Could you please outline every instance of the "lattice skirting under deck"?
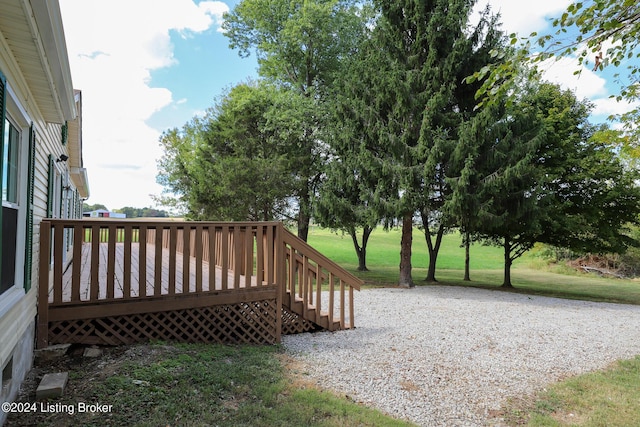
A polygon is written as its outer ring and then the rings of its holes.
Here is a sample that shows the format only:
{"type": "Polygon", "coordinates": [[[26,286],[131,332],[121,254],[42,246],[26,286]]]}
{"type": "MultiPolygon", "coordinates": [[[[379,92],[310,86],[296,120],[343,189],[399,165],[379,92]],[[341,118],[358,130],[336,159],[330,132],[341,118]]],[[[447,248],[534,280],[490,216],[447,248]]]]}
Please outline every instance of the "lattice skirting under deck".
{"type": "Polygon", "coordinates": [[[49,322],[49,344],[64,343],[74,343],[112,345],[128,344],[152,340],[168,340],[182,342],[196,342],[272,344],[277,342],[276,320],[277,306],[276,300],[259,301],[159,312],[76,320],[49,322]]]}
{"type": "Polygon", "coordinates": [[[308,332],[314,332],[322,329],[319,325],[303,318],[297,314],[291,311],[284,307],[282,307],[282,335],[293,334],[308,332]]]}

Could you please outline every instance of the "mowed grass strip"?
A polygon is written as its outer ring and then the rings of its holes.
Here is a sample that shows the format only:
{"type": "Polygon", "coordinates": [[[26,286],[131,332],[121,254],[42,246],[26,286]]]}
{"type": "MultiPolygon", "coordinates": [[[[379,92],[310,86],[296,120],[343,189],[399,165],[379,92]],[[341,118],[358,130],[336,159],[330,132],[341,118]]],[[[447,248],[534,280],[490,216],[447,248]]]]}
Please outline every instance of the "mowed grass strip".
{"type": "MultiPolygon", "coordinates": [[[[357,258],[351,237],[347,234],[318,227],[311,227],[308,238],[308,242],[322,253],[346,268],[355,270],[358,265],[357,258]]],[[[400,257],[400,246],[401,236],[400,229],[394,228],[386,231],[382,228],[376,228],[371,235],[367,247],[367,264],[372,271],[387,267],[398,268],[400,257]]],[[[438,269],[464,269],[464,249],[461,245],[461,235],[457,232],[445,234],[439,254],[437,265],[438,269]]],[[[503,264],[502,248],[478,244],[473,245],[471,251],[471,269],[501,269],[503,264]]],[[[415,228],[413,232],[412,253],[412,266],[418,270],[427,268],[429,259],[425,236],[422,230],[415,228]]]]}
{"type": "Polygon", "coordinates": [[[505,418],[509,425],[548,426],[581,426],[585,427],[606,426],[637,426],[640,422],[640,355],[633,359],[617,362],[608,369],[578,376],[555,384],[528,401],[511,401],[505,410],[505,418]]]}

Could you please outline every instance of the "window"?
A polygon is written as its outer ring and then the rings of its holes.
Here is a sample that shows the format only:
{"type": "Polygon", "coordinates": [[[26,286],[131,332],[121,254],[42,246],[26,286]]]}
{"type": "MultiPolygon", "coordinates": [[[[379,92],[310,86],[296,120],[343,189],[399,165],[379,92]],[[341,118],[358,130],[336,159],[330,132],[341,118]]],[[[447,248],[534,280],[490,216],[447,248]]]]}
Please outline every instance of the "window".
{"type": "Polygon", "coordinates": [[[29,148],[31,143],[29,129],[30,119],[18,101],[19,99],[8,84],[4,76],[0,72],[0,303],[10,301],[2,298],[8,294],[14,295],[11,290],[17,290],[18,286],[28,288],[25,282],[26,259],[26,245],[28,229],[27,219],[29,171],[29,148]]]}
{"type": "Polygon", "coordinates": [[[2,151],[2,257],[0,280],[0,294],[5,292],[15,284],[16,262],[16,254],[19,206],[18,189],[19,169],[20,133],[15,125],[6,118],[4,124],[2,151]]]}
{"type": "Polygon", "coordinates": [[[19,158],[19,148],[20,134],[17,128],[7,119],[5,119],[4,134],[4,143],[2,156],[3,166],[2,170],[3,174],[2,179],[2,201],[14,204],[18,204],[18,184],[19,158]]]}

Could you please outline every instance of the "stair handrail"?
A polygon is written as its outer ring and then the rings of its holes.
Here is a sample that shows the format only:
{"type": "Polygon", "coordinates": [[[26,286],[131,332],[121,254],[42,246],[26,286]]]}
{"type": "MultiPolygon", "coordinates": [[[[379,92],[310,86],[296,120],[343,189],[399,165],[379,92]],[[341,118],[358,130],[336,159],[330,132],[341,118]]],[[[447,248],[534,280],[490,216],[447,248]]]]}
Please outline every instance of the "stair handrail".
{"type": "Polygon", "coordinates": [[[306,242],[282,226],[283,231],[282,236],[283,243],[291,246],[297,251],[307,254],[308,257],[325,268],[332,273],[338,278],[343,280],[348,285],[359,291],[360,291],[364,281],[351,273],[318,251],[306,242]]]}

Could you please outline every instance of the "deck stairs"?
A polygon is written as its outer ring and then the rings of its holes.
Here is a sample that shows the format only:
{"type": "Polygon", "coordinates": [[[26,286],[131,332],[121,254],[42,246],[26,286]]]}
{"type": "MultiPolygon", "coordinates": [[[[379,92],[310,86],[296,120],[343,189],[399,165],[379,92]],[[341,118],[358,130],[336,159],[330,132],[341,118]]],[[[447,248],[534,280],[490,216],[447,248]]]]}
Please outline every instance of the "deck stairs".
{"type": "Polygon", "coordinates": [[[363,281],[341,267],[288,230],[284,229],[282,241],[285,247],[286,268],[285,279],[282,284],[283,288],[283,306],[317,328],[333,331],[356,327],[353,321],[353,289],[359,290],[363,281]],[[337,292],[340,301],[333,300],[337,292]]]}

